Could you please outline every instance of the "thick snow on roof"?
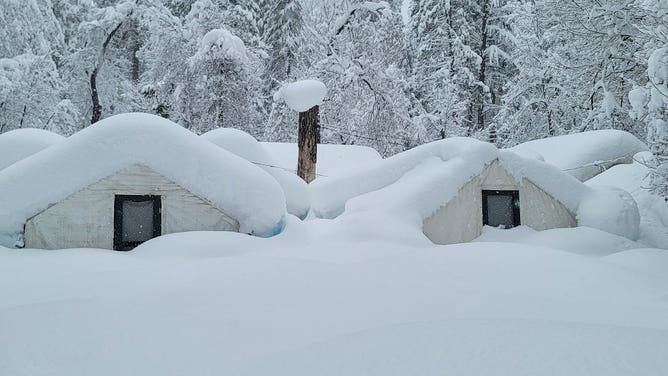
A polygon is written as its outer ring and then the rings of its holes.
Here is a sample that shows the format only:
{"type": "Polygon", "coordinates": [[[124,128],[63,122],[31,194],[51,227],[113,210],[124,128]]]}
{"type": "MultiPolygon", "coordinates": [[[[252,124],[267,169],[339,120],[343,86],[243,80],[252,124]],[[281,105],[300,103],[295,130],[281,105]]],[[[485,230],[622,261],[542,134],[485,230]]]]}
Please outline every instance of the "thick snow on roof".
{"type": "Polygon", "coordinates": [[[523,157],[508,151],[499,150],[493,145],[468,138],[451,138],[426,144],[369,165],[338,177],[314,182],[311,187],[312,208],[317,217],[332,218],[342,213],[383,212],[388,216],[399,217],[418,225],[455,196],[460,188],[481,172],[489,164],[496,160],[519,182],[526,178],[562,203],[586,225],[633,239],[637,239],[638,210],[633,199],[617,190],[612,192],[608,189],[592,189],[553,166],[539,160],[523,157]],[[619,224],[635,224],[627,227],[619,224]]]}
{"type": "Polygon", "coordinates": [[[153,115],[135,113],[112,116],[97,123],[53,146],[0,171],[0,240],[20,233],[26,220],[81,189],[131,165],[142,164],[180,185],[187,190],[207,200],[240,222],[240,231],[260,236],[270,236],[280,231],[283,225],[285,213],[285,200],[282,190],[275,180],[258,167],[224,150],[170,121],[153,115]]]}
{"type": "Polygon", "coordinates": [[[532,157],[540,156],[545,161],[555,166],[582,181],[589,179],[610,167],[620,163],[631,163],[633,155],[639,152],[648,150],[646,145],[628,132],[616,130],[597,130],[562,136],[552,137],[527,142],[509,149],[512,151],[523,156],[532,157]]]}
{"type": "MultiPolygon", "coordinates": [[[[431,165],[438,164],[438,161],[448,161],[467,151],[475,153],[478,157],[468,162],[475,163],[473,174],[479,172],[485,164],[496,156],[496,149],[491,145],[468,138],[451,138],[440,141],[429,143],[390,157],[370,162],[353,170],[332,178],[323,180],[317,180],[311,184],[312,207],[316,215],[326,218],[332,218],[343,212],[346,202],[350,199],[388,186],[396,182],[407,173],[423,163],[431,165]]],[[[413,173],[419,176],[422,167],[413,173]]],[[[430,183],[425,182],[425,186],[430,183]]]]}
{"type": "Polygon", "coordinates": [[[310,200],[306,182],[288,169],[277,166],[274,160],[265,149],[264,145],[260,144],[254,137],[247,133],[237,129],[231,128],[220,128],[207,132],[201,136],[226,150],[251,162],[263,169],[273,177],[281,186],[285,194],[288,212],[302,218],[307,216],[310,206],[310,200]]]}
{"type": "MultiPolygon", "coordinates": [[[[374,149],[370,147],[357,145],[318,144],[316,171],[318,179],[326,178],[344,173],[361,165],[374,162],[382,159],[381,155],[374,149]]],[[[279,167],[296,172],[298,152],[298,147],[296,143],[287,143],[261,142],[262,145],[279,167]]]]}
{"type": "Polygon", "coordinates": [[[293,110],[299,112],[303,112],[308,110],[315,106],[322,104],[323,100],[327,94],[327,88],[321,81],[315,80],[305,80],[283,85],[274,95],[274,101],[279,102],[283,101],[293,110]]]}
{"type": "Polygon", "coordinates": [[[42,150],[65,139],[65,137],[46,130],[30,128],[21,128],[0,134],[0,170],[5,168],[16,162],[42,150]]]}

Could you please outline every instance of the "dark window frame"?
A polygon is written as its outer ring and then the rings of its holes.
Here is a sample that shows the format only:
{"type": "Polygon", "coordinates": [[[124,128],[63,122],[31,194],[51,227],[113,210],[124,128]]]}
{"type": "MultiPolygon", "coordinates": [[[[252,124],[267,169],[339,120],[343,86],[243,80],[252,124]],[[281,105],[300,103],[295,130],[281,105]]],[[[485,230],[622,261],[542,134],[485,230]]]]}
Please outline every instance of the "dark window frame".
{"type": "Polygon", "coordinates": [[[508,228],[516,227],[521,225],[520,206],[520,199],[519,190],[482,190],[482,203],[483,225],[488,225],[489,220],[488,209],[488,204],[487,197],[492,196],[512,196],[513,214],[513,222],[512,227],[505,227],[508,228]]]}
{"type": "Polygon", "coordinates": [[[123,241],[123,203],[126,201],[141,202],[145,202],[149,201],[153,202],[153,238],[160,236],[162,232],[161,213],[161,196],[157,195],[115,195],[114,204],[114,250],[121,251],[127,251],[131,250],[143,242],[129,242],[123,241]]]}

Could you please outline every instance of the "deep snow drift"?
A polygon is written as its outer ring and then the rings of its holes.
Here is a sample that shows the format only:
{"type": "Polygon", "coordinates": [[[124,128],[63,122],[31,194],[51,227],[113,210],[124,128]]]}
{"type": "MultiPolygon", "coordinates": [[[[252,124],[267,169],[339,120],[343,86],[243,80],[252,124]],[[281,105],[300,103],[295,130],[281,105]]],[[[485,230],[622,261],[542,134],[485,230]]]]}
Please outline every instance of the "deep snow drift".
{"type": "Polygon", "coordinates": [[[617,256],[598,257],[633,246],[605,233],[566,229],[538,240],[526,229],[486,231],[487,241],[449,246],[433,246],[412,229],[396,228],[390,236],[374,236],[373,226],[382,226],[382,217],[367,225],[349,219],[301,221],[292,218],[283,234],[268,240],[234,233],[183,233],[157,238],[128,253],[91,250],[37,251],[0,250],[0,369],[11,375],[117,375],[121,374],[200,375],[528,375],[656,375],[668,372],[667,274],[647,272],[647,264],[665,259],[663,250],[627,251],[617,256]],[[597,255],[547,248],[557,240],[587,241],[601,250],[597,255]]]}

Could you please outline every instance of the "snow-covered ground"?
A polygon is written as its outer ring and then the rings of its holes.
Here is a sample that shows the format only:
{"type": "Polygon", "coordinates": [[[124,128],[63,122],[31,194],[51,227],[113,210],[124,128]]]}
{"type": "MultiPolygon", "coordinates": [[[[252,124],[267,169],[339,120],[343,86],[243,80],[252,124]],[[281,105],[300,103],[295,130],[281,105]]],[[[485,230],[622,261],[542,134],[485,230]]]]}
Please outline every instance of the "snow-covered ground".
{"type": "MultiPolygon", "coordinates": [[[[642,164],[648,153],[639,153],[634,164],[614,166],[586,183],[591,188],[610,186],[628,191],[638,203],[641,233],[637,241],[588,227],[536,231],[524,226],[508,230],[485,228],[481,236],[471,243],[436,246],[423,235],[420,224],[382,211],[350,210],[334,219],[300,220],[289,214],[284,232],[272,238],[262,238],[228,232],[189,232],[158,237],[127,253],[90,249],[48,251],[0,249],[0,375],[385,375],[567,375],[571,376],[668,375],[668,205],[645,191],[647,168],[642,164]]],[[[224,136],[223,145],[243,158],[293,166],[291,145],[247,142],[244,135],[224,136]]],[[[343,176],[364,162],[377,166],[380,157],[371,148],[321,147],[324,173],[343,176]]]]}
{"type": "Polygon", "coordinates": [[[599,231],[582,228],[538,232],[522,227],[508,231],[487,229],[477,243],[435,247],[418,232],[399,228],[389,237],[371,235],[382,220],[366,227],[347,217],[302,222],[292,217],[283,235],[265,239],[233,233],[183,233],[158,238],[127,254],[100,250],[0,250],[0,370],[6,375],[409,375],[658,375],[668,373],[668,274],[656,268],[668,261],[668,251],[655,249],[627,250],[641,245],[599,231]]]}

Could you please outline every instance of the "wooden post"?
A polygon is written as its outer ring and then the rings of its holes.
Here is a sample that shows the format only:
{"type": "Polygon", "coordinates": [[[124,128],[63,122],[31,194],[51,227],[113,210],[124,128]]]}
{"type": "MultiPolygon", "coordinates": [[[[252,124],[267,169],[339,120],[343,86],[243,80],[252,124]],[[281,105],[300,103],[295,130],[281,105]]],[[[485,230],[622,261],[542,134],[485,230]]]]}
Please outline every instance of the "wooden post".
{"type": "Polygon", "coordinates": [[[317,146],[320,140],[319,111],[319,106],[315,106],[304,112],[299,112],[298,143],[298,158],[297,175],[301,178],[308,184],[316,178],[317,146]]]}

